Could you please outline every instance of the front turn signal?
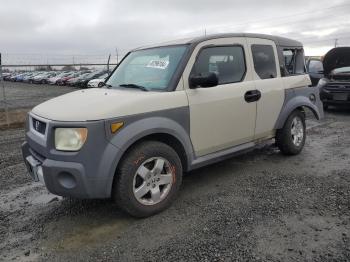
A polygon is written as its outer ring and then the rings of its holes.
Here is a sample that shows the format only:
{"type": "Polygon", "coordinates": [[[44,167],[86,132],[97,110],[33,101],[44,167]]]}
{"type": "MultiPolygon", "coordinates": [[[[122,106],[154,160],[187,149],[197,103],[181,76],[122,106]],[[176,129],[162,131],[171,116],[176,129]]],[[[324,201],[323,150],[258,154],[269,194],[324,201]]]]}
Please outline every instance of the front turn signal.
{"type": "Polygon", "coordinates": [[[122,122],[115,122],[117,123],[112,123],[111,126],[111,131],[112,133],[116,133],[117,131],[123,127],[124,123],[122,122]]]}

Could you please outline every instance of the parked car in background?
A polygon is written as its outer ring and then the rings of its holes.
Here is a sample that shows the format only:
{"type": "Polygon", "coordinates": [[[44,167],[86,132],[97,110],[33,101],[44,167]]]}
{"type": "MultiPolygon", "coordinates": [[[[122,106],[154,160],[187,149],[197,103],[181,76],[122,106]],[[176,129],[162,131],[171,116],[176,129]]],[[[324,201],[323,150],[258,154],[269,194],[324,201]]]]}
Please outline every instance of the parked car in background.
{"type": "Polygon", "coordinates": [[[45,73],[42,71],[38,71],[36,72],[32,72],[32,73],[28,75],[23,78],[23,82],[28,83],[34,83],[34,79],[36,76],[40,76],[38,75],[45,73]]]}
{"type": "Polygon", "coordinates": [[[62,72],[53,77],[49,78],[47,82],[48,82],[48,84],[52,85],[56,85],[59,80],[69,75],[70,74],[72,73],[70,72],[65,71],[63,72],[62,72]]]}
{"type": "Polygon", "coordinates": [[[321,60],[321,59],[314,58],[310,58],[310,59],[306,61],[306,65],[307,71],[309,74],[312,84],[312,86],[316,86],[318,83],[320,79],[324,77],[324,73],[323,64],[321,60]]]}
{"type": "Polygon", "coordinates": [[[12,78],[13,73],[9,73],[5,75],[3,75],[3,80],[6,81],[10,81],[11,76],[12,78]]]}
{"type": "Polygon", "coordinates": [[[97,78],[93,79],[88,82],[87,87],[92,88],[101,87],[103,86],[105,81],[109,74],[107,73],[104,74],[97,78]]]}
{"type": "Polygon", "coordinates": [[[87,88],[88,82],[93,79],[97,78],[106,73],[106,71],[102,70],[100,71],[96,71],[92,72],[89,74],[85,76],[78,81],[76,82],[76,86],[80,87],[81,88],[87,88]]]}
{"type": "Polygon", "coordinates": [[[77,83],[83,79],[92,72],[84,72],[84,73],[77,77],[71,79],[66,82],[67,85],[72,86],[77,86],[77,83]]]}
{"type": "Polygon", "coordinates": [[[25,76],[31,73],[17,73],[13,74],[10,78],[10,81],[15,82],[22,82],[25,76]]]}
{"type": "Polygon", "coordinates": [[[7,73],[2,73],[2,80],[6,80],[4,79],[11,76],[11,73],[5,72],[7,73]]]}
{"type": "Polygon", "coordinates": [[[15,82],[16,76],[20,74],[18,73],[14,72],[16,73],[14,73],[9,77],[7,81],[10,81],[15,82]]]}
{"type": "Polygon", "coordinates": [[[40,74],[35,76],[33,79],[33,83],[40,84],[45,84],[47,83],[49,78],[56,76],[59,73],[55,72],[49,71],[51,72],[44,72],[40,74]]]}
{"type": "Polygon", "coordinates": [[[11,75],[9,79],[9,81],[16,82],[16,78],[19,77],[19,76],[25,74],[23,73],[15,73],[11,75]]]}
{"type": "Polygon", "coordinates": [[[320,89],[320,96],[323,103],[325,110],[330,105],[335,105],[350,104],[350,47],[338,47],[331,50],[324,56],[323,63],[324,73],[324,77],[319,81],[318,86],[320,89]]]}
{"type": "Polygon", "coordinates": [[[16,76],[15,81],[16,82],[25,82],[27,78],[31,77],[35,72],[26,72],[28,73],[23,73],[16,76]]]}
{"type": "Polygon", "coordinates": [[[88,73],[87,71],[79,71],[75,72],[69,72],[71,73],[63,77],[58,80],[57,79],[57,84],[60,85],[66,85],[69,80],[80,76],[83,74],[88,73]]]}

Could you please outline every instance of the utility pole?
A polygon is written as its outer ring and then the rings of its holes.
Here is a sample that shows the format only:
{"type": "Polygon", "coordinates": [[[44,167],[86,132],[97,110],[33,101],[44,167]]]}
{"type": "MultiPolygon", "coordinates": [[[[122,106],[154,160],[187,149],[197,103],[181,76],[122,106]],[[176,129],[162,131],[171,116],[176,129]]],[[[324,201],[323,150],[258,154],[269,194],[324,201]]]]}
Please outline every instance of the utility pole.
{"type": "Polygon", "coordinates": [[[336,48],[338,44],[338,39],[336,37],[334,45],[335,49],[336,48]]]}
{"type": "Polygon", "coordinates": [[[207,35],[206,28],[204,30],[204,36],[206,36],[207,35]]]}
{"type": "Polygon", "coordinates": [[[109,54],[107,64],[107,70],[109,73],[109,68],[110,62],[111,54],[109,54]]]}
{"type": "Polygon", "coordinates": [[[115,50],[116,52],[117,64],[118,66],[119,61],[119,57],[118,48],[116,48],[115,50]]]}
{"type": "Polygon", "coordinates": [[[4,105],[5,111],[6,123],[8,127],[9,125],[9,119],[8,110],[8,106],[6,98],[5,86],[3,81],[2,66],[2,56],[0,52],[0,82],[2,87],[3,95],[4,105]]]}

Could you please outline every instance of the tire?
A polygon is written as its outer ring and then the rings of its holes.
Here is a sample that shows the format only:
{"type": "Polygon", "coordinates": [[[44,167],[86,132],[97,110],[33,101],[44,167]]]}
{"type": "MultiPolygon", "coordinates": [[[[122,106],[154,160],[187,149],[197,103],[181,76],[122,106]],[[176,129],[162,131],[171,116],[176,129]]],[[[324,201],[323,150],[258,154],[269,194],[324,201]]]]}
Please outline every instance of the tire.
{"type": "Polygon", "coordinates": [[[299,154],[302,150],[304,146],[306,137],[306,133],[305,114],[299,110],[295,110],[290,114],[285,123],[282,129],[277,130],[276,137],[276,144],[283,154],[288,155],[295,155],[299,154]],[[293,130],[294,127],[294,132],[293,130]]]}
{"type": "Polygon", "coordinates": [[[163,143],[155,141],[145,141],[135,146],[130,150],[126,154],[121,161],[117,171],[113,186],[113,198],[120,208],[135,217],[147,217],[153,215],[162,211],[169,207],[176,197],[182,182],[182,166],[180,158],[173,148],[163,143]],[[162,170],[156,168],[156,163],[163,167],[162,170]],[[137,195],[137,191],[142,192],[137,195]]]}

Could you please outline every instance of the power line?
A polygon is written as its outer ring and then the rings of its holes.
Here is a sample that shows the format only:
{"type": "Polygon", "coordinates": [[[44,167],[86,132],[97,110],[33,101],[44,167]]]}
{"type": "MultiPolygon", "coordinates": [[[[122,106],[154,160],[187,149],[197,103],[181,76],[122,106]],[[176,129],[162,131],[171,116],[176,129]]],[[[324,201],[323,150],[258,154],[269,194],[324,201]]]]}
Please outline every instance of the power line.
{"type": "MultiPolygon", "coordinates": [[[[312,41],[308,41],[302,42],[305,44],[316,43],[327,42],[331,42],[333,43],[335,39],[335,38],[331,38],[327,39],[312,41]]],[[[336,38],[336,39],[337,41],[337,45],[339,42],[339,40],[350,39],[350,35],[349,37],[336,38]]]]}
{"type": "MultiPolygon", "coordinates": [[[[253,23],[259,23],[269,21],[279,20],[297,16],[314,13],[327,10],[337,8],[348,6],[350,6],[350,4],[345,4],[341,5],[337,5],[319,9],[316,9],[312,11],[308,11],[299,13],[295,13],[291,15],[285,16],[274,17],[270,18],[255,20],[249,21],[239,24],[237,24],[229,28],[239,27],[252,24],[253,23]]],[[[222,25],[217,25],[219,26],[214,26],[210,28],[215,28],[222,27],[222,25]]]]}

